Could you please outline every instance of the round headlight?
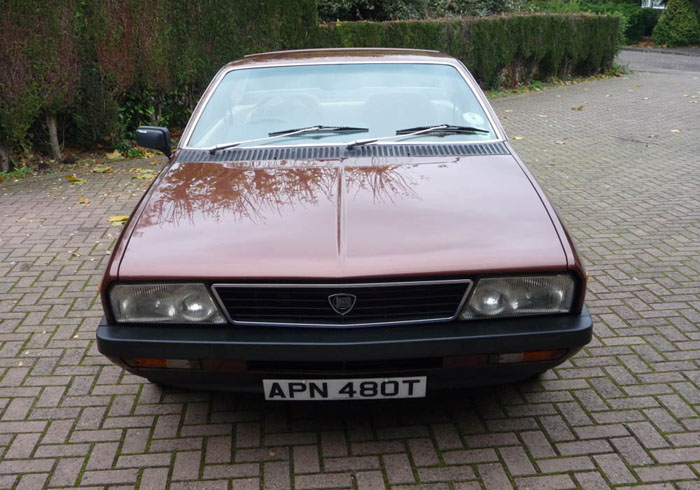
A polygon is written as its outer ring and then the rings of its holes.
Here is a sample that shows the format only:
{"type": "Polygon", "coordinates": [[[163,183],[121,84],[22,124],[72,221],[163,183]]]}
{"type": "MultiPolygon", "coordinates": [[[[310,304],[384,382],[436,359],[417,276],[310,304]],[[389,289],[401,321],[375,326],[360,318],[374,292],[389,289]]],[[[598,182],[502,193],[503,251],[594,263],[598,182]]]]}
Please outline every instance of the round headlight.
{"type": "Polygon", "coordinates": [[[476,291],[475,294],[470,303],[473,309],[481,315],[490,316],[497,315],[503,312],[507,304],[507,300],[504,294],[494,288],[485,287],[476,291]]]}
{"type": "Polygon", "coordinates": [[[215,309],[208,295],[204,295],[199,293],[192,293],[182,299],[181,308],[182,317],[190,321],[203,321],[207,319],[215,313],[215,309]]]}

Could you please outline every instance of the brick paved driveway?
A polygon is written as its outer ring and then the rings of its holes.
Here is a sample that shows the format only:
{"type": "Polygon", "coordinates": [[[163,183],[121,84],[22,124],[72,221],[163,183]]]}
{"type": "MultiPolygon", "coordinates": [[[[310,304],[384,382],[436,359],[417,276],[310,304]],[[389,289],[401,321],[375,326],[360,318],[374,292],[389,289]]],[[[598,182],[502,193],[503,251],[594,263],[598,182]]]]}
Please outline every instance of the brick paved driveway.
{"type": "Polygon", "coordinates": [[[487,489],[611,488],[700,488],[700,88],[698,74],[642,73],[496,101],[495,105],[520,152],[555,201],[581,247],[592,276],[588,304],[596,320],[595,339],[582,353],[538,381],[440,396],[424,401],[306,405],[266,404],[257,397],[162,390],[111,365],[95,351],[94,332],[101,313],[95,291],[110,248],[119,230],[106,222],[110,215],[128,214],[142,193],[144,180],[131,179],[130,162],[117,165],[117,174],[77,173],[89,182],[71,186],[58,174],[0,186],[0,487],[193,488],[355,488],[487,489]],[[80,196],[91,199],[89,206],[76,204],[80,196]]]}

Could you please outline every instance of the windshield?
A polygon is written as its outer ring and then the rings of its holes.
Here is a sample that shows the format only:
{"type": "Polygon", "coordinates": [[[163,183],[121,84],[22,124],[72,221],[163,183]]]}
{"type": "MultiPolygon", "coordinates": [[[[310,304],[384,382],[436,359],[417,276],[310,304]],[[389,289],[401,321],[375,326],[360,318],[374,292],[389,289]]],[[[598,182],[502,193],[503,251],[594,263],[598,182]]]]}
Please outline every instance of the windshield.
{"type": "MultiPolygon", "coordinates": [[[[378,138],[396,135],[396,131],[412,127],[427,127],[441,125],[469,126],[485,130],[477,132],[430,132],[411,137],[407,142],[449,142],[494,140],[495,134],[476,96],[456,68],[447,65],[429,64],[337,64],[257,68],[234,70],[226,74],[213,93],[196,124],[187,146],[191,148],[208,148],[242,141],[241,147],[272,145],[340,144],[352,142],[358,138],[378,138]],[[314,126],[366,128],[367,132],[335,131],[330,130],[299,132],[282,137],[268,138],[271,134],[314,126]]],[[[389,142],[402,142],[399,136],[389,142]]]]}

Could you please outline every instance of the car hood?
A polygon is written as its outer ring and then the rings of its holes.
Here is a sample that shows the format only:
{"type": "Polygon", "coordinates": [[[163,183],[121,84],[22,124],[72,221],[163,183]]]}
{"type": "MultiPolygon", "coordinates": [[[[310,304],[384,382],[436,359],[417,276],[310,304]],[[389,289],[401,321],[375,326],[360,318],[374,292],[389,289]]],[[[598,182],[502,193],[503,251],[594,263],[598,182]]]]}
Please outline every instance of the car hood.
{"type": "Polygon", "coordinates": [[[419,275],[463,274],[566,269],[567,261],[561,242],[540,196],[516,160],[510,155],[491,156],[339,159],[303,161],[265,161],[222,163],[174,163],[151,189],[133,227],[119,267],[119,280],[165,279],[338,278],[419,275]]]}

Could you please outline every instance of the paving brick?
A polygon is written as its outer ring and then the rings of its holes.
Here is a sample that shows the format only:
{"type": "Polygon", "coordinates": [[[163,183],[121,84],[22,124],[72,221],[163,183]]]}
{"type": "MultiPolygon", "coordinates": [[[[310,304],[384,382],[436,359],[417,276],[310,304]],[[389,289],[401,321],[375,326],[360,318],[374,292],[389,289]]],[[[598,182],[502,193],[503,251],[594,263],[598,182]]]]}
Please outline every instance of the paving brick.
{"type": "Polygon", "coordinates": [[[515,447],[507,447],[499,448],[499,452],[508,469],[509,473],[514,476],[520,476],[534,474],[537,472],[531,463],[525,451],[522,447],[517,446],[515,447]]]}
{"type": "Polygon", "coordinates": [[[320,470],[319,458],[318,453],[318,448],[314,445],[307,446],[295,446],[293,449],[293,455],[294,473],[318,473],[320,470]]]}
{"type": "Polygon", "coordinates": [[[87,465],[87,469],[106,469],[112,467],[118,448],[118,443],[102,443],[98,444],[95,444],[94,448],[90,455],[87,465]]]}
{"type": "Polygon", "coordinates": [[[324,469],[328,471],[365,470],[380,468],[378,456],[354,456],[352,457],[330,458],[324,458],[323,463],[324,469]]]}
{"type": "MultiPolygon", "coordinates": [[[[253,477],[259,474],[259,466],[261,465],[250,463],[239,463],[241,464],[208,465],[205,467],[203,476],[205,479],[220,478],[230,478],[253,477]]],[[[180,479],[189,479],[194,480],[198,479],[198,474],[193,476],[192,478],[184,478],[184,473],[180,479]]]]}
{"type": "Polygon", "coordinates": [[[324,457],[333,457],[346,456],[348,453],[348,448],[344,432],[336,431],[329,432],[325,431],[321,433],[321,450],[324,457]]]}
{"type": "Polygon", "coordinates": [[[39,488],[43,488],[47,479],[48,474],[25,474],[20,477],[18,485],[15,488],[15,490],[34,490],[39,488]]]}
{"type": "Polygon", "coordinates": [[[513,487],[509,478],[500,463],[489,463],[487,464],[479,464],[477,468],[480,479],[487,490],[505,490],[513,487]]]}
{"type": "Polygon", "coordinates": [[[553,447],[543,432],[539,431],[529,431],[521,433],[521,437],[530,453],[534,458],[544,458],[556,456],[556,453],[553,447]]]}
{"type": "Polygon", "coordinates": [[[135,483],[138,474],[136,469],[128,469],[124,470],[111,470],[89,471],[84,472],[81,479],[81,486],[129,483],[135,483]]]}
{"type": "Polygon", "coordinates": [[[472,464],[477,463],[498,461],[498,457],[494,449],[487,449],[461,450],[447,452],[443,453],[443,458],[446,464],[472,464]]]}
{"type": "Polygon", "coordinates": [[[49,483],[50,486],[63,486],[63,487],[75,485],[84,464],[85,458],[79,457],[75,458],[62,458],[57,464],[49,483]]]}
{"type": "Polygon", "coordinates": [[[166,490],[168,486],[168,475],[169,469],[167,468],[145,468],[142,474],[139,487],[140,490],[166,490]]]}
{"type": "Polygon", "coordinates": [[[466,466],[443,466],[445,467],[418,468],[418,479],[422,482],[448,482],[474,479],[475,475],[472,469],[466,466]]]}
{"type": "Polygon", "coordinates": [[[553,475],[551,476],[543,476],[525,477],[516,479],[516,484],[518,489],[527,490],[547,490],[576,488],[576,485],[568,475],[553,475]]]}
{"type": "Polygon", "coordinates": [[[582,489],[591,490],[607,490],[612,487],[610,487],[599,473],[593,472],[583,472],[579,473],[575,473],[575,478],[579,485],[582,489]]]}
{"type": "Polygon", "coordinates": [[[282,490],[290,488],[291,485],[290,480],[290,466],[288,462],[268,462],[264,464],[263,476],[264,480],[264,488],[269,489],[282,490]]]}
{"type": "Polygon", "coordinates": [[[628,469],[624,461],[616,454],[600,454],[593,457],[595,461],[610,482],[614,484],[633,483],[637,480],[628,469]]]}
{"type": "Polygon", "coordinates": [[[42,434],[34,433],[29,433],[27,434],[17,434],[4,455],[4,459],[16,459],[29,458],[34,450],[42,434]]]}
{"type": "Polygon", "coordinates": [[[652,451],[652,454],[659,463],[668,463],[691,462],[700,461],[700,447],[689,447],[691,448],[673,449],[664,449],[652,451]]]}
{"type": "MultiPolygon", "coordinates": [[[[200,474],[201,456],[202,456],[201,451],[185,451],[181,452],[178,452],[175,456],[174,468],[172,474],[172,480],[197,480],[200,474]]],[[[218,476],[212,476],[208,478],[215,478],[218,476]]],[[[211,467],[207,467],[209,470],[211,467]]]]}
{"type": "Polygon", "coordinates": [[[409,449],[413,462],[417,466],[430,466],[438,464],[439,460],[435,448],[431,439],[425,438],[418,439],[411,439],[407,441],[409,449]]]}
{"type": "Polygon", "coordinates": [[[389,482],[393,484],[396,483],[413,483],[415,480],[410,462],[406,454],[390,454],[383,456],[384,468],[389,482]]]}
{"type": "Polygon", "coordinates": [[[659,466],[653,466],[642,468],[636,468],[635,471],[642,482],[668,482],[678,480],[692,480],[697,481],[697,476],[689,466],[676,464],[677,465],[659,466]]]}
{"type": "Polygon", "coordinates": [[[300,489],[320,489],[346,487],[350,487],[352,479],[349,473],[323,473],[319,474],[295,476],[295,488],[300,489]]]}
{"type": "Polygon", "coordinates": [[[541,460],[537,460],[537,465],[542,473],[561,473],[573,471],[590,470],[595,469],[595,465],[589,457],[585,456],[575,456],[577,457],[560,458],[541,460]]]}
{"type": "Polygon", "coordinates": [[[357,485],[358,490],[383,490],[386,488],[383,476],[381,471],[367,471],[355,473],[355,478],[357,485]]]}
{"type": "Polygon", "coordinates": [[[231,444],[231,436],[219,436],[208,438],[206,442],[206,454],[205,463],[227,463],[231,461],[231,455],[232,451],[231,444]]]}

